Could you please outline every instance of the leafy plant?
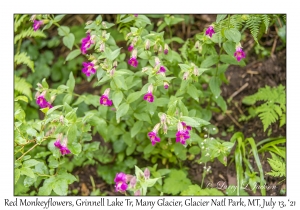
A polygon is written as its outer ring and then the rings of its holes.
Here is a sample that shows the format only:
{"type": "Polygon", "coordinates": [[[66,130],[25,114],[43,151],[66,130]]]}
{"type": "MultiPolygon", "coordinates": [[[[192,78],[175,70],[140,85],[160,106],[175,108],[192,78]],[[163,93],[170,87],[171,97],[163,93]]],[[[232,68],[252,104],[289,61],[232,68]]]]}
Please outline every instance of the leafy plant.
{"type": "Polygon", "coordinates": [[[265,132],[269,126],[273,123],[275,123],[278,119],[280,122],[279,127],[283,126],[286,122],[286,97],[285,88],[282,84],[277,87],[272,88],[268,86],[264,88],[260,88],[257,93],[254,94],[250,96],[246,96],[243,100],[243,103],[247,105],[253,105],[257,102],[259,101],[263,101],[265,102],[258,106],[253,108],[253,111],[251,117],[258,116],[261,120],[263,124],[264,130],[265,132]]]}
{"type": "Polygon", "coordinates": [[[286,166],[285,159],[281,158],[273,153],[271,151],[270,153],[272,157],[273,158],[268,158],[268,162],[270,165],[272,169],[271,172],[267,172],[266,174],[276,177],[286,177],[286,166]]]}

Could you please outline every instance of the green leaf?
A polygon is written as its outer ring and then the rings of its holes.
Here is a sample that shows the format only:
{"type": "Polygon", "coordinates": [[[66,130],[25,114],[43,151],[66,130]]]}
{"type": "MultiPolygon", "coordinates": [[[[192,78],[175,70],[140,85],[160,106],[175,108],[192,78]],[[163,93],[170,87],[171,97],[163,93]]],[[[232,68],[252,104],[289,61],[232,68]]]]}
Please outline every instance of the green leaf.
{"type": "Polygon", "coordinates": [[[117,110],[116,115],[117,120],[118,120],[128,112],[129,108],[129,104],[125,103],[122,103],[117,110]]]}
{"type": "Polygon", "coordinates": [[[123,94],[122,91],[118,90],[116,91],[112,94],[112,98],[113,104],[114,104],[117,109],[118,107],[121,102],[123,98],[123,94]]]}
{"type": "Polygon", "coordinates": [[[59,179],[55,181],[53,185],[53,190],[56,194],[61,195],[67,195],[68,189],[68,185],[67,180],[63,179],[59,179]]]}
{"type": "Polygon", "coordinates": [[[67,136],[69,144],[70,143],[76,142],[77,138],[77,128],[76,124],[72,124],[69,129],[68,132],[67,136]]]}
{"type": "Polygon", "coordinates": [[[188,152],[192,154],[195,155],[199,154],[201,150],[199,146],[193,146],[191,147],[190,147],[188,151],[190,151],[188,152]]]}
{"type": "Polygon", "coordinates": [[[36,165],[40,163],[40,162],[34,159],[30,159],[23,162],[23,167],[28,167],[28,168],[36,165]]]}
{"type": "Polygon", "coordinates": [[[69,93],[72,93],[74,89],[75,85],[75,79],[72,72],[70,72],[69,77],[69,78],[66,84],[69,88],[69,93]]]}
{"type": "Polygon", "coordinates": [[[37,180],[36,176],[35,178],[28,177],[28,175],[24,180],[24,182],[23,183],[25,187],[29,187],[33,185],[37,180]]]}
{"type": "Polygon", "coordinates": [[[195,100],[198,102],[199,100],[198,95],[198,91],[194,85],[190,84],[188,87],[187,93],[195,100]]]}
{"type": "Polygon", "coordinates": [[[81,54],[81,53],[80,49],[76,49],[76,50],[71,51],[66,58],[66,62],[67,61],[71,60],[75,58],[79,55],[81,54]]]}
{"type": "Polygon", "coordinates": [[[185,173],[183,171],[177,170],[173,169],[175,170],[171,170],[169,177],[164,180],[163,191],[165,193],[176,195],[188,188],[189,185],[191,185],[191,183],[190,179],[187,178],[185,173]]]}
{"type": "Polygon", "coordinates": [[[241,34],[237,29],[233,28],[225,30],[225,37],[230,41],[232,41],[236,43],[240,42],[241,38],[241,34]]]}
{"type": "Polygon", "coordinates": [[[239,63],[234,56],[228,55],[223,54],[223,55],[220,56],[220,60],[224,63],[230,64],[237,65],[245,66],[245,63],[242,59],[239,63]]]}
{"type": "Polygon", "coordinates": [[[63,37],[63,42],[66,47],[68,47],[71,51],[75,40],[75,38],[74,34],[71,33],[67,35],[68,36],[63,37]]]}
{"type": "Polygon", "coordinates": [[[32,169],[27,167],[22,167],[20,170],[20,174],[23,175],[30,176],[28,177],[34,178],[35,178],[35,177],[34,173],[32,169]]]}
{"type": "Polygon", "coordinates": [[[145,147],[143,151],[145,155],[146,154],[150,154],[155,148],[155,145],[154,147],[151,143],[149,144],[145,147]]]}
{"type": "Polygon", "coordinates": [[[180,117],[180,120],[184,122],[188,125],[193,127],[197,127],[200,126],[200,123],[199,123],[194,119],[190,117],[185,116],[181,116],[183,117],[180,117]]]}
{"type": "Polygon", "coordinates": [[[209,84],[209,86],[213,94],[217,97],[220,95],[221,91],[220,87],[221,83],[220,79],[218,78],[220,77],[216,77],[214,76],[210,79],[209,84]]]}
{"type": "Polygon", "coordinates": [[[82,147],[80,143],[73,142],[73,143],[68,145],[68,147],[70,150],[72,154],[77,155],[81,153],[82,149],[82,147]]]}
{"type": "Polygon", "coordinates": [[[135,92],[134,92],[128,95],[127,99],[127,103],[129,104],[135,101],[141,96],[141,92],[139,91],[135,92]]]}
{"type": "Polygon", "coordinates": [[[54,19],[55,22],[59,22],[65,15],[56,15],[54,19]]]}
{"type": "Polygon", "coordinates": [[[115,77],[117,76],[113,77],[113,80],[118,88],[121,89],[127,90],[128,89],[124,79],[124,77],[120,76],[115,77]]]}
{"type": "Polygon", "coordinates": [[[18,92],[22,94],[27,96],[31,101],[32,99],[31,84],[27,82],[24,78],[22,78],[15,76],[14,79],[14,89],[18,92]]]}
{"type": "Polygon", "coordinates": [[[142,121],[139,121],[135,122],[135,123],[131,129],[131,136],[132,138],[141,130],[143,126],[143,122],[142,121]]]}
{"type": "Polygon", "coordinates": [[[227,53],[227,54],[232,56],[233,54],[234,56],[235,50],[235,45],[237,45],[233,42],[231,41],[227,41],[223,43],[223,47],[224,49],[227,53]]]}
{"type": "Polygon", "coordinates": [[[222,20],[226,18],[225,17],[228,15],[224,14],[226,15],[223,14],[221,15],[217,15],[216,22],[217,23],[218,23],[222,20]]]}
{"type": "Polygon", "coordinates": [[[27,103],[28,103],[28,98],[25,96],[18,96],[14,98],[14,101],[18,101],[21,100],[27,103]]]}
{"type": "Polygon", "coordinates": [[[210,56],[209,56],[202,62],[200,67],[203,68],[205,68],[210,67],[218,62],[218,55],[212,55],[210,56]]]}
{"type": "Polygon", "coordinates": [[[151,187],[155,185],[154,184],[161,178],[152,178],[154,179],[149,179],[145,180],[145,182],[147,186],[147,187],[151,187]]]}
{"type": "Polygon", "coordinates": [[[15,185],[17,183],[20,177],[20,169],[15,169],[14,172],[14,177],[15,185]]]}
{"type": "Polygon", "coordinates": [[[26,131],[27,134],[33,137],[36,137],[37,135],[37,131],[36,130],[32,128],[28,128],[26,131]]]}
{"type": "Polygon", "coordinates": [[[17,54],[14,56],[14,63],[15,61],[16,65],[23,64],[27,65],[32,71],[33,72],[35,72],[34,67],[34,63],[31,59],[27,54],[26,52],[21,52],[23,53],[17,54]]]}
{"type": "Polygon", "coordinates": [[[69,27],[65,26],[60,26],[58,29],[58,34],[61,36],[65,36],[69,34],[70,32],[70,31],[69,27]]]}
{"type": "Polygon", "coordinates": [[[44,195],[45,196],[50,195],[52,190],[55,179],[56,178],[52,177],[50,178],[45,180],[42,187],[39,188],[39,190],[38,195],[40,196],[44,195]]]}

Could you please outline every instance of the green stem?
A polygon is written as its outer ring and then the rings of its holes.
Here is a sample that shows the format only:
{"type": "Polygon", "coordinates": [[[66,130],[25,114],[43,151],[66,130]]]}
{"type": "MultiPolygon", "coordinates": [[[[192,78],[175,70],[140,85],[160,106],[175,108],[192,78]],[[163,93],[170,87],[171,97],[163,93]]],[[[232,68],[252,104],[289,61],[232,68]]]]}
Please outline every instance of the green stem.
{"type": "Polygon", "coordinates": [[[228,30],[230,27],[230,15],[228,15],[228,30]]]}
{"type": "MultiPolygon", "coordinates": [[[[171,26],[168,26],[170,33],[170,39],[172,39],[172,33],[171,26]]],[[[171,40],[171,47],[173,50],[173,42],[171,40]]]]}
{"type": "Polygon", "coordinates": [[[206,162],[205,164],[205,168],[202,175],[201,188],[202,190],[203,187],[204,179],[206,175],[206,162]]]}

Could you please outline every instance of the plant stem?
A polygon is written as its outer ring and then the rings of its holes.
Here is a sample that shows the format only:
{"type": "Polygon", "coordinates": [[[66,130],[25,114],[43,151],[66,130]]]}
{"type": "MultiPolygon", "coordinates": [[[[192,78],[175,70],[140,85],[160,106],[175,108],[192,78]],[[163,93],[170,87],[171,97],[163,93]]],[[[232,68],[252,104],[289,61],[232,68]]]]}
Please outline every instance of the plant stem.
{"type": "MultiPolygon", "coordinates": [[[[170,33],[170,39],[172,39],[172,33],[171,26],[168,26],[170,33]]],[[[171,47],[173,50],[173,42],[171,40],[171,47]]]]}

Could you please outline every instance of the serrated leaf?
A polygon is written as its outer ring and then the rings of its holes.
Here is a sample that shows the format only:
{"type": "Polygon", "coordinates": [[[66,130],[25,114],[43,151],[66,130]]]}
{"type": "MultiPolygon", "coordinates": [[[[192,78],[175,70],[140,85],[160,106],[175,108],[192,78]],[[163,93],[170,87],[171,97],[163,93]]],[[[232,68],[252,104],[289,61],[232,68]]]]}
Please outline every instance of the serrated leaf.
{"type": "Polygon", "coordinates": [[[68,132],[67,136],[68,140],[69,143],[76,142],[77,138],[77,128],[76,124],[72,124],[69,129],[68,132]]]}
{"type": "Polygon", "coordinates": [[[45,180],[42,187],[39,188],[39,190],[38,195],[42,196],[42,195],[46,196],[51,194],[53,186],[54,181],[55,181],[54,177],[52,177],[50,178],[45,180]]]}
{"type": "Polygon", "coordinates": [[[225,30],[225,37],[230,41],[232,41],[236,43],[240,42],[241,38],[241,34],[237,29],[233,28],[225,30]]]}
{"type": "Polygon", "coordinates": [[[30,176],[28,177],[34,178],[35,178],[35,177],[34,173],[32,169],[27,167],[22,167],[20,170],[20,174],[23,175],[30,176]]]}
{"type": "Polygon", "coordinates": [[[82,147],[80,143],[73,142],[73,143],[68,145],[68,147],[71,153],[75,155],[77,155],[81,153],[82,149],[82,147]]]}
{"type": "Polygon", "coordinates": [[[28,168],[36,165],[40,163],[40,162],[34,159],[30,159],[23,162],[23,167],[28,167],[28,168]]]}
{"type": "Polygon", "coordinates": [[[68,189],[68,185],[67,180],[63,179],[59,179],[55,181],[53,185],[53,190],[56,194],[61,195],[67,195],[68,189]]]}
{"type": "Polygon", "coordinates": [[[222,20],[226,18],[225,17],[228,15],[224,14],[220,14],[222,15],[217,15],[216,22],[217,23],[218,23],[222,20]]]}

